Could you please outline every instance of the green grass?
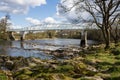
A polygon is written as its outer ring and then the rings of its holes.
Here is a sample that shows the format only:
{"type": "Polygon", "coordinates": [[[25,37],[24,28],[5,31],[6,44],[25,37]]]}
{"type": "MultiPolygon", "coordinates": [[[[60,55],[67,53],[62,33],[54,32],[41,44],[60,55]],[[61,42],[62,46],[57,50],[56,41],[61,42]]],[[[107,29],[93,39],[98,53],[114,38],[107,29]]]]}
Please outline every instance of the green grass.
{"type": "Polygon", "coordinates": [[[5,74],[1,73],[0,74],[0,80],[7,80],[7,76],[5,74]]]}
{"type": "Polygon", "coordinates": [[[107,51],[100,52],[102,51],[95,53],[97,54],[91,54],[86,56],[86,59],[91,61],[95,61],[97,63],[96,67],[99,71],[100,74],[102,74],[102,76],[110,74],[108,75],[111,75],[103,78],[106,80],[119,80],[120,78],[120,46],[115,47],[112,43],[112,48],[107,51]]]}

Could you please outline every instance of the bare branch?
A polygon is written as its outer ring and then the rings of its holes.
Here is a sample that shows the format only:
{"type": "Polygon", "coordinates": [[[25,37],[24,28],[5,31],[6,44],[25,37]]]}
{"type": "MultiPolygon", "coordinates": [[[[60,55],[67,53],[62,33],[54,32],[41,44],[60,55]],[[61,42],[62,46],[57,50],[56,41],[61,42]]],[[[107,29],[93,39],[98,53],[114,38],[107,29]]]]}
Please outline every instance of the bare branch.
{"type": "Polygon", "coordinates": [[[114,8],[114,9],[110,14],[110,16],[114,14],[115,11],[116,13],[116,11],[120,5],[120,1],[118,0],[117,2],[113,3],[113,7],[112,5],[111,10],[114,8]]]}
{"type": "Polygon", "coordinates": [[[117,18],[119,15],[120,17],[120,14],[117,14],[117,15],[109,21],[112,23],[108,24],[111,26],[117,18]]]}

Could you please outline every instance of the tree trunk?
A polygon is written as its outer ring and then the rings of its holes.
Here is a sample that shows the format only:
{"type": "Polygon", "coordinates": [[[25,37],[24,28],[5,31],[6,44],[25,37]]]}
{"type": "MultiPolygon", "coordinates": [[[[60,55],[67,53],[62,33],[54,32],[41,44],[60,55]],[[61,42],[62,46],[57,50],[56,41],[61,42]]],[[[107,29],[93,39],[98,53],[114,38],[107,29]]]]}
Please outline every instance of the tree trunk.
{"type": "Polygon", "coordinates": [[[109,49],[110,47],[110,29],[107,29],[101,28],[103,35],[103,36],[105,40],[105,49],[109,49]]]}
{"type": "Polygon", "coordinates": [[[105,49],[109,49],[110,47],[110,29],[106,29],[106,44],[105,49]]]}

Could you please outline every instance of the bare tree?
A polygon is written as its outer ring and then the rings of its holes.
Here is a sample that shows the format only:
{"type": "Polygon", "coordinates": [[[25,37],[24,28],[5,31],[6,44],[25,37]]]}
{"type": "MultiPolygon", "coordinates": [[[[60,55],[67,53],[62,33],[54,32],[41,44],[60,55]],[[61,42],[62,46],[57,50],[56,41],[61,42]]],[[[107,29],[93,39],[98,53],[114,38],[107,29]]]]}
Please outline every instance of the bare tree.
{"type": "MultiPolygon", "coordinates": [[[[105,45],[105,49],[111,48],[110,47],[110,32],[111,28],[115,21],[117,19],[120,14],[120,0],[71,0],[73,5],[69,7],[67,7],[68,5],[63,4],[67,2],[65,1],[69,1],[67,0],[62,0],[60,4],[57,6],[61,8],[62,11],[63,9],[62,13],[70,13],[70,11],[74,9],[74,10],[76,14],[76,15],[80,15],[79,13],[86,12],[90,14],[89,18],[90,16],[91,18],[87,20],[84,20],[83,18],[83,21],[90,21],[96,24],[97,27],[102,31],[106,46],[105,45]]],[[[80,18],[82,19],[82,16],[80,16],[79,20],[80,18]]]]}
{"type": "Polygon", "coordinates": [[[10,16],[7,14],[5,17],[0,20],[0,31],[3,37],[2,38],[7,40],[8,36],[7,31],[6,31],[8,23],[8,19],[10,19],[10,16]]]}
{"type": "Polygon", "coordinates": [[[120,15],[116,20],[112,26],[110,31],[112,39],[113,39],[116,44],[119,42],[120,38],[120,15]]]}

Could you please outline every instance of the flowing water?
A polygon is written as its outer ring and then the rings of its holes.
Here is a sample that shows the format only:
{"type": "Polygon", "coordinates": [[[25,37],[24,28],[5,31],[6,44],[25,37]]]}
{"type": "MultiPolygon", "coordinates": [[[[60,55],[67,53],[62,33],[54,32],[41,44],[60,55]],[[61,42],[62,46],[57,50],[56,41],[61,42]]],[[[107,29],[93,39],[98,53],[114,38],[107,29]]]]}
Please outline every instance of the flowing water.
{"type": "MultiPolygon", "coordinates": [[[[4,41],[0,41],[0,55],[4,55],[15,56],[32,57],[30,56],[34,57],[38,57],[42,59],[48,59],[52,57],[52,55],[48,55],[43,52],[43,50],[56,50],[60,48],[76,47],[79,47],[80,41],[79,39],[43,39],[39,40],[27,40],[22,42],[20,41],[10,41],[12,42],[4,41]]],[[[88,40],[88,45],[91,45],[95,43],[94,41],[90,40],[88,40]]]]}

